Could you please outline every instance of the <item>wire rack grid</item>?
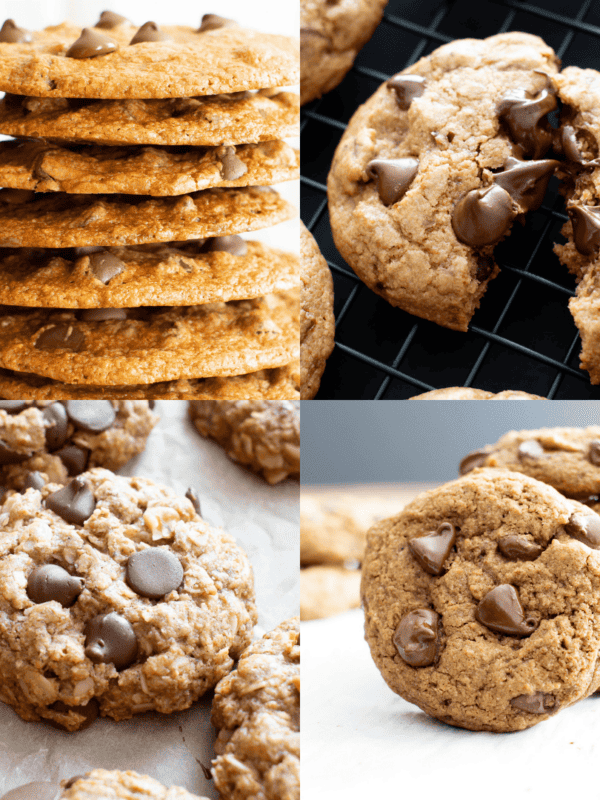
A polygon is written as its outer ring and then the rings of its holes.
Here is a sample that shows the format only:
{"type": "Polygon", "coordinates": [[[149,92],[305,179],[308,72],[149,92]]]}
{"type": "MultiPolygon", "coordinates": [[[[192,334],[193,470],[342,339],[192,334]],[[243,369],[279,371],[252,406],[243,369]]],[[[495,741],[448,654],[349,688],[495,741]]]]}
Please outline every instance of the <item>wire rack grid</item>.
{"type": "Polygon", "coordinates": [[[557,179],[552,179],[542,208],[528,216],[525,226],[514,226],[511,236],[496,248],[494,255],[502,273],[491,282],[467,333],[450,331],[393,307],[368,289],[341,258],[333,243],[327,211],[326,181],[333,154],[352,114],[386,79],[446,42],[465,37],[481,38],[505,31],[525,31],[542,36],[566,65],[600,68],[600,6],[592,0],[576,0],[568,5],[562,0],[537,0],[533,3],[510,0],[389,0],[383,20],[343,81],[335,90],[303,108],[301,123],[302,158],[301,207],[302,219],[315,238],[334,275],[336,344],[325,371],[317,399],[404,399],[435,388],[459,385],[491,390],[518,389],[556,399],[600,399],[600,386],[591,386],[587,373],[579,369],[580,338],[568,308],[568,299],[574,295],[575,282],[551,250],[554,242],[564,241],[559,232],[567,218],[557,179]]]}

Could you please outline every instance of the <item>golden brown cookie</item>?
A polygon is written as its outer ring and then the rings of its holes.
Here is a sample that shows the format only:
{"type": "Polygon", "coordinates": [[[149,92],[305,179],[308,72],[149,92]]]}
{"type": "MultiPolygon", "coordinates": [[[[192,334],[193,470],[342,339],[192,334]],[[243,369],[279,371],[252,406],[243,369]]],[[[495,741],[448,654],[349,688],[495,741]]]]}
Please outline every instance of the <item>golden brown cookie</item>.
{"type": "Polygon", "coordinates": [[[496,393],[469,387],[447,387],[449,388],[438,389],[409,398],[412,400],[538,400],[547,398],[520,391],[512,390],[506,390],[496,393]]]}
{"type": "Polygon", "coordinates": [[[112,145],[165,145],[184,146],[231,145],[274,140],[297,135],[299,119],[299,98],[294,93],[266,90],[258,92],[158,100],[74,100],[7,95],[0,103],[0,132],[9,135],[112,145]]]}
{"type": "MultiPolygon", "coordinates": [[[[190,793],[181,787],[173,786],[167,788],[151,777],[131,771],[118,771],[99,769],[95,769],[83,775],[75,776],[65,782],[63,791],[58,800],[207,800],[190,793]]],[[[23,795],[22,800],[27,800],[27,795],[23,795]]]]}
{"type": "Polygon", "coordinates": [[[46,141],[15,140],[0,142],[0,186],[44,192],[64,192],[78,194],[104,194],[119,193],[158,196],[180,195],[211,188],[268,185],[298,178],[299,154],[283,141],[206,148],[190,147],[116,147],[75,145],[68,143],[52,144],[46,141]]]}
{"type": "Polygon", "coordinates": [[[301,394],[302,399],[312,399],[318,391],[325,364],[334,347],[335,320],[333,312],[333,280],[328,266],[311,234],[301,221],[300,234],[302,287],[300,328],[301,346],[302,385],[301,394]]]}
{"type": "Polygon", "coordinates": [[[360,592],[361,572],[357,569],[348,569],[338,566],[322,565],[300,569],[300,612],[302,620],[310,620],[330,617],[360,606],[360,592]]]}
{"type": "Polygon", "coordinates": [[[0,303],[6,305],[34,306],[45,308],[80,308],[99,309],[136,308],[142,306],[195,305],[256,297],[293,288],[299,285],[299,265],[297,256],[272,249],[259,242],[247,242],[240,237],[232,236],[186,243],[181,242],[123,247],[93,248],[72,251],[19,249],[0,251],[0,303]]]}
{"type": "Polygon", "coordinates": [[[131,309],[125,319],[110,319],[98,322],[81,320],[74,311],[12,308],[5,313],[0,331],[0,367],[21,372],[30,372],[70,384],[115,385],[157,382],[176,379],[236,375],[284,365],[298,357],[298,330],[299,298],[296,289],[285,293],[247,300],[186,307],[131,309]]]}
{"type": "Polygon", "coordinates": [[[293,217],[296,213],[294,208],[269,187],[246,187],[237,189],[211,189],[177,197],[151,198],[135,195],[73,195],[62,193],[36,193],[12,189],[0,189],[0,247],[75,247],[97,245],[111,246],[225,235],[264,228],[293,217]]]}
{"type": "Polygon", "coordinates": [[[284,36],[265,34],[235,26],[201,31],[181,26],[163,26],[159,31],[167,38],[160,41],[145,40],[131,44],[138,28],[130,24],[119,25],[109,30],[89,29],[80,43],[81,28],[67,22],[32,33],[31,42],[0,43],[0,91],[37,97],[144,98],[188,97],[296,84],[299,79],[298,41],[284,36]]]}

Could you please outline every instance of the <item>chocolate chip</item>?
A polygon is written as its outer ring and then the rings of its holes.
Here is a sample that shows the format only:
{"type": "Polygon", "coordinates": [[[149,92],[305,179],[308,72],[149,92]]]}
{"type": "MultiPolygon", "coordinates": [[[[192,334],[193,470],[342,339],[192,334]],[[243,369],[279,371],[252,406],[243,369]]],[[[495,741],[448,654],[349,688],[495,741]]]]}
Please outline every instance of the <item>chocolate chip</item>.
{"type": "Polygon", "coordinates": [[[0,192],[0,201],[12,205],[21,205],[31,201],[35,198],[36,193],[32,190],[14,189],[2,189],[0,192]]]}
{"type": "Polygon", "coordinates": [[[235,235],[228,235],[230,236],[213,237],[206,242],[204,249],[207,252],[225,252],[231,255],[240,256],[246,255],[247,251],[247,242],[242,237],[235,235]]]}
{"type": "Polygon", "coordinates": [[[45,485],[45,481],[42,474],[38,471],[31,471],[26,477],[23,486],[24,491],[30,488],[40,491],[45,485]]]}
{"type": "MultiPolygon", "coordinates": [[[[555,132],[555,148],[565,156],[565,158],[582,168],[593,167],[600,165],[600,161],[596,158],[586,160],[581,151],[577,137],[577,133],[571,125],[565,124],[560,130],[555,132]]],[[[583,131],[581,135],[585,135],[588,131],[583,131]]],[[[596,141],[593,141],[594,146],[596,141]]]]}
{"type": "Polygon", "coordinates": [[[57,788],[55,784],[44,782],[31,782],[11,790],[2,796],[0,800],[57,800],[57,788]]]}
{"type": "Polygon", "coordinates": [[[100,15],[99,21],[95,24],[94,28],[109,29],[114,28],[124,23],[130,22],[127,18],[112,11],[103,11],[100,15]]]}
{"type": "Polygon", "coordinates": [[[0,465],[16,464],[21,463],[31,456],[27,454],[19,453],[11,448],[5,443],[0,440],[0,465]]]}
{"type": "Polygon", "coordinates": [[[402,110],[407,110],[415,98],[419,97],[425,92],[426,82],[423,77],[416,75],[406,75],[399,73],[387,81],[387,86],[395,91],[398,104],[402,110]]]}
{"type": "Polygon", "coordinates": [[[404,661],[414,667],[421,667],[433,664],[436,659],[439,645],[439,614],[429,609],[417,609],[404,616],[397,627],[393,637],[393,642],[399,654],[404,661]]]}
{"type": "Polygon", "coordinates": [[[497,108],[498,116],[505,124],[513,141],[520,147],[525,157],[537,159],[544,155],[551,145],[553,136],[546,117],[547,113],[555,109],[558,104],[553,90],[548,86],[533,99],[526,90],[518,90],[501,100],[497,108]]]}
{"type": "Polygon", "coordinates": [[[219,159],[222,165],[221,174],[222,179],[226,181],[231,181],[236,180],[246,174],[247,170],[247,165],[236,155],[234,146],[229,146],[225,148],[223,153],[219,155],[219,159]]]}
{"type": "MultiPolygon", "coordinates": [[[[72,787],[78,780],[84,779],[88,776],[84,775],[76,775],[71,778],[65,783],[64,788],[67,789],[72,787]]],[[[109,13],[107,12],[102,12],[105,13],[109,13]]]]}
{"type": "Polygon", "coordinates": [[[129,44],[134,45],[139,43],[148,42],[171,41],[171,37],[161,31],[158,25],[154,21],[149,21],[140,27],[132,39],[129,44]]]}
{"type": "Polygon", "coordinates": [[[515,708],[534,714],[549,714],[557,712],[559,708],[555,695],[539,692],[528,695],[520,695],[510,700],[510,705],[515,708]]]}
{"type": "Polygon", "coordinates": [[[488,279],[495,269],[495,262],[492,257],[477,253],[476,258],[477,266],[475,275],[476,281],[482,282],[488,279]]]}
{"type": "Polygon", "coordinates": [[[464,475],[472,470],[483,466],[490,454],[488,450],[484,449],[479,449],[468,454],[460,461],[459,468],[459,474],[464,475]]]}
{"type": "Polygon", "coordinates": [[[76,426],[88,432],[97,433],[104,431],[114,423],[116,416],[116,411],[112,404],[109,400],[90,401],[80,400],[69,400],[65,402],[66,410],[69,418],[76,426]]]}
{"type": "Polygon", "coordinates": [[[68,437],[68,420],[66,410],[63,404],[59,402],[55,402],[43,410],[42,415],[47,426],[45,431],[46,445],[49,451],[54,451],[60,448],[66,441],[68,437]]]}
{"type": "Polygon", "coordinates": [[[190,487],[187,491],[185,497],[190,500],[197,514],[201,516],[201,506],[199,496],[197,492],[194,488],[190,487]]]}
{"type": "Polygon", "coordinates": [[[118,47],[116,43],[93,28],[84,28],[80,36],[71,46],[65,55],[72,58],[83,59],[105,55],[116,51],[118,47]]]}
{"type": "MultiPolygon", "coordinates": [[[[84,730],[90,726],[97,718],[99,714],[99,707],[96,699],[92,698],[86,705],[76,706],[70,706],[61,701],[56,701],[47,708],[60,714],[66,714],[73,712],[84,717],[84,721],[78,730],[84,730]]],[[[51,726],[65,731],[65,726],[58,721],[48,719],[47,721],[51,726]]]]}
{"type": "Polygon", "coordinates": [[[35,343],[35,347],[40,350],[49,351],[60,349],[66,349],[76,352],[80,352],[85,346],[85,338],[84,334],[70,323],[60,323],[45,329],[38,337],[35,343]]]}
{"type": "Polygon", "coordinates": [[[183,578],[183,568],[178,558],[171,552],[162,548],[147,548],[130,556],[127,562],[126,571],[126,582],[137,594],[153,599],[160,599],[181,585],[183,578]]]}
{"type": "Polygon", "coordinates": [[[111,320],[124,320],[128,318],[127,309],[119,308],[97,308],[93,309],[86,309],[80,313],[79,318],[81,321],[90,322],[99,322],[111,320]]]}
{"type": "Polygon", "coordinates": [[[402,158],[400,159],[376,159],[369,162],[366,167],[366,172],[369,177],[376,181],[379,197],[385,206],[392,205],[402,198],[410,186],[418,171],[419,163],[416,158],[402,158]]]}
{"type": "Polygon", "coordinates": [[[58,565],[48,564],[33,569],[28,578],[27,593],[30,599],[37,604],[53,601],[60,603],[65,608],[72,606],[83,590],[83,579],[72,576],[64,569],[58,565]]]}
{"type": "Polygon", "coordinates": [[[544,551],[542,546],[523,535],[515,534],[508,534],[498,539],[498,547],[501,553],[506,557],[512,560],[522,560],[529,561],[534,560],[544,551]]]}
{"type": "Polygon", "coordinates": [[[83,631],[86,637],[85,646],[85,654],[93,663],[113,663],[116,669],[120,671],[128,667],[136,661],[138,650],[137,638],[133,628],[127,619],[115,612],[98,615],[88,622],[83,631]]]}
{"type": "Polygon", "coordinates": [[[27,408],[29,404],[25,401],[18,401],[2,400],[0,403],[0,410],[4,411],[10,414],[17,414],[27,408]]]}
{"type": "Polygon", "coordinates": [[[105,252],[105,248],[101,246],[84,246],[78,247],[71,248],[71,253],[72,257],[78,259],[84,256],[89,255],[100,252],[105,252]]]}
{"type": "Polygon", "coordinates": [[[533,439],[529,440],[525,440],[519,445],[517,453],[520,460],[529,459],[533,459],[533,460],[541,458],[544,454],[544,449],[537,440],[533,439]]]}
{"type": "Polygon", "coordinates": [[[594,255],[600,246],[600,207],[586,206],[576,206],[567,207],[567,211],[572,225],[575,246],[580,253],[589,256],[594,255]]]}
{"type": "Polygon", "coordinates": [[[86,482],[81,477],[76,477],[66,486],[50,495],[45,499],[46,507],[53,511],[69,524],[82,525],[93,513],[96,505],[94,496],[86,482]]]}
{"type": "Polygon", "coordinates": [[[413,539],[409,543],[409,548],[422,569],[432,575],[441,575],[446,560],[456,540],[456,531],[452,523],[442,523],[436,531],[413,539]]]}
{"type": "Polygon", "coordinates": [[[509,156],[502,171],[494,175],[494,182],[506,190],[517,204],[522,212],[536,210],[541,206],[550,178],[560,163],[551,159],[535,161],[523,161],[509,156]]]}
{"type": "Polygon", "coordinates": [[[502,584],[489,591],[480,602],[475,613],[476,619],[490,630],[503,634],[523,637],[531,635],[538,628],[539,621],[533,616],[525,617],[524,611],[516,591],[510,584],[502,584]]]}
{"type": "Polygon", "coordinates": [[[570,517],[569,521],[564,527],[567,534],[589,546],[593,549],[600,549],[600,517],[594,513],[587,515],[577,512],[570,517]]]}
{"type": "Polygon", "coordinates": [[[90,269],[96,278],[106,285],[115,277],[122,273],[126,267],[125,262],[108,252],[101,252],[90,255],[89,260],[90,269]]]}
{"type": "Polygon", "coordinates": [[[28,30],[18,27],[13,19],[7,19],[3,24],[0,30],[0,43],[27,43],[32,41],[32,35],[28,30]]]}
{"type": "Polygon", "coordinates": [[[74,444],[69,444],[54,453],[60,458],[67,469],[70,476],[78,475],[86,470],[90,452],[88,449],[74,444]]]}
{"type": "Polygon", "coordinates": [[[588,459],[592,464],[596,466],[600,466],[600,440],[595,440],[590,443],[588,454],[588,459]]]}
{"type": "Polygon", "coordinates": [[[219,16],[219,15],[208,13],[203,15],[200,28],[199,27],[198,32],[204,32],[225,27],[236,27],[237,23],[233,20],[219,16]]]}
{"type": "Polygon", "coordinates": [[[482,247],[493,244],[502,238],[508,231],[517,213],[512,198],[506,190],[495,184],[485,189],[475,189],[468,192],[459,199],[452,212],[452,226],[459,241],[473,247],[482,247]]]}

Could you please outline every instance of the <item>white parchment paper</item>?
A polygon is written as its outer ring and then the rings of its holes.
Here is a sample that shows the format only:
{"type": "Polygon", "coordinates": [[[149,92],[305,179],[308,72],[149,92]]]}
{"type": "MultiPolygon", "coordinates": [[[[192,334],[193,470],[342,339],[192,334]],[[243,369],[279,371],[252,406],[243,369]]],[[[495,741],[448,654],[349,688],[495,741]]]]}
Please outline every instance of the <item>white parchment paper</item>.
{"type": "MultiPolygon", "coordinates": [[[[298,567],[299,559],[298,482],[288,481],[274,487],[229,460],[220,446],[199,436],[187,416],[187,403],[183,401],[159,401],[155,409],[162,419],[150,436],[145,452],[121,470],[122,474],[143,476],[167,485],[184,494],[190,485],[199,491],[203,517],[211,524],[222,527],[235,536],[249,556],[254,569],[259,621],[255,634],[259,636],[299,611],[298,567]]],[[[26,782],[43,780],[56,782],[94,768],[133,770],[153,777],[167,785],[179,785],[202,796],[219,798],[211,780],[206,779],[201,765],[210,766],[215,735],[210,722],[211,693],[189,710],[171,715],[149,713],[118,723],[106,718],[99,719],[85,731],[70,733],[55,730],[44,723],[23,722],[8,706],[0,703],[0,794],[26,782]]]]}

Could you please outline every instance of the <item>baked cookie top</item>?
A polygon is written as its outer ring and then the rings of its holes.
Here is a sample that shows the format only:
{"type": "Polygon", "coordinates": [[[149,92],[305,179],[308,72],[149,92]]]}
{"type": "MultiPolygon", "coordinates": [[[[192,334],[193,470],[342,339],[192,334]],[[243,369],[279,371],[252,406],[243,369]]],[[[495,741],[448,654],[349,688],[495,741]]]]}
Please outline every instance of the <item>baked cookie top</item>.
{"type": "Polygon", "coordinates": [[[206,800],[190,793],[184,789],[176,786],[166,787],[151,777],[131,771],[118,771],[99,769],[95,769],[85,775],[75,776],[66,782],[63,791],[58,800],[115,800],[206,800]]]}
{"type": "Polygon", "coordinates": [[[558,162],[543,158],[553,139],[545,115],[557,105],[550,77],[558,70],[555,54],[540,38],[524,33],[503,33],[484,40],[458,40],[441,47],[386,83],[355,113],[338,146],[328,180],[329,211],[335,243],[343,257],[372,290],[408,312],[456,330],[465,330],[489,282],[498,272],[492,257],[494,245],[509,232],[514,219],[541,204],[546,185],[558,162]]]}
{"type": "Polygon", "coordinates": [[[0,132],[16,136],[112,145],[148,144],[182,146],[230,145],[274,140],[298,134],[299,112],[299,97],[293,93],[265,90],[254,93],[248,92],[210,96],[155,100],[134,99],[118,101],[28,97],[8,94],[0,103],[0,132]]]}
{"type": "Polygon", "coordinates": [[[158,383],[121,386],[72,385],[28,373],[20,373],[0,369],[0,394],[7,399],[16,399],[26,396],[41,400],[83,399],[133,399],[137,398],[190,400],[195,399],[212,399],[225,400],[248,399],[289,400],[299,399],[300,365],[298,361],[282,367],[262,370],[244,375],[198,379],[185,379],[158,383]]]}
{"type": "Polygon", "coordinates": [[[75,145],[65,142],[56,145],[46,141],[0,141],[0,183],[3,187],[45,192],[64,192],[78,194],[106,194],[117,193],[162,196],[180,195],[211,188],[268,185],[298,178],[299,154],[283,141],[206,148],[188,147],[117,147],[75,145]]]}
{"type": "Polygon", "coordinates": [[[448,387],[431,391],[409,398],[412,400],[540,400],[546,398],[521,391],[513,390],[506,390],[496,393],[484,390],[467,387],[448,387]]]}
{"type": "Polygon", "coordinates": [[[468,454],[460,462],[461,475],[478,467],[501,467],[526,474],[552,486],[563,494],[583,500],[600,493],[600,426],[592,426],[585,428],[546,428],[535,430],[509,431],[494,444],[468,454]]]}
{"type": "Polygon", "coordinates": [[[333,280],[328,266],[311,234],[301,221],[300,225],[301,267],[302,288],[300,328],[302,383],[301,399],[312,399],[318,391],[325,364],[334,347],[335,320],[333,312],[333,280]]]}
{"type": "Polygon", "coordinates": [[[113,385],[152,383],[176,379],[236,375],[284,365],[298,357],[298,333],[299,299],[297,289],[287,292],[248,300],[192,306],[129,309],[124,318],[114,317],[101,321],[86,321],[77,315],[85,313],[66,310],[7,308],[0,333],[0,366],[6,369],[33,373],[66,383],[113,385]]]}
{"type": "Polygon", "coordinates": [[[223,401],[201,401],[191,401],[189,409],[190,415],[199,433],[215,440],[224,447],[230,458],[260,474],[272,485],[290,477],[300,478],[300,411],[297,403],[253,400],[223,401]]]}
{"type": "Polygon", "coordinates": [[[161,26],[162,41],[151,41],[148,36],[131,45],[138,28],[127,22],[108,29],[83,29],[71,23],[66,22],[32,33],[30,42],[0,42],[0,91],[37,97],[130,98],[165,98],[215,94],[296,84],[299,80],[298,41],[288,37],[260,33],[236,25],[201,31],[182,26],[161,26]]]}
{"type": "Polygon", "coordinates": [[[194,241],[120,247],[104,247],[61,250],[23,248],[0,251],[0,304],[50,308],[85,308],[96,309],[82,318],[91,317],[92,321],[107,310],[170,305],[195,305],[255,297],[298,287],[300,282],[298,257],[234,235],[194,241]]]}
{"type": "Polygon", "coordinates": [[[369,531],[362,583],[366,638],[374,660],[391,689],[443,722],[473,730],[509,731],[527,728],[594,692],[600,683],[597,667],[600,639],[600,517],[589,509],[528,476],[505,470],[481,469],[419,496],[399,515],[377,524],[369,531]]]}
{"type": "Polygon", "coordinates": [[[81,727],[99,711],[118,720],[152,709],[167,713],[186,708],[232,669],[234,660],[249,643],[256,618],[251,565],[231,536],[204,523],[190,500],[146,479],[118,477],[104,469],[94,469],[73,479],[66,487],[51,484],[8,496],[0,510],[0,661],[3,676],[0,698],[27,720],[47,719],[73,731],[81,727]]]}
{"type": "Polygon", "coordinates": [[[235,670],[217,685],[212,708],[212,722],[219,731],[215,747],[217,757],[212,763],[212,772],[215,784],[222,796],[241,800],[260,797],[269,800],[300,800],[300,639],[299,618],[295,617],[284,622],[244,651],[235,670]]]}
{"type": "Polygon", "coordinates": [[[75,195],[63,193],[38,193],[12,189],[0,189],[0,247],[65,247],[126,245],[226,235],[268,227],[296,216],[293,206],[268,187],[244,187],[235,189],[215,188],[174,197],[151,198],[143,195],[117,195],[109,194],[75,195]]]}

